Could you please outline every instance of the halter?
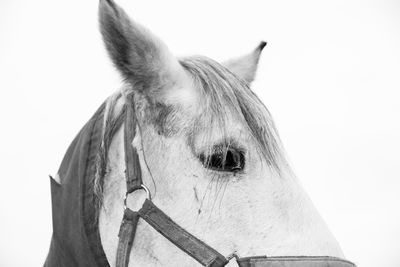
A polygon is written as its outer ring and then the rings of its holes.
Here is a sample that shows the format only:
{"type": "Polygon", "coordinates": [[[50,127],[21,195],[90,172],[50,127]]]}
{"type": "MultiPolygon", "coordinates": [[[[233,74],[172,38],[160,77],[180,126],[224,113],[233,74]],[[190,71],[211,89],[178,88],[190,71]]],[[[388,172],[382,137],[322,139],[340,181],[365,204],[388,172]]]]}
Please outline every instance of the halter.
{"type": "MultiPolygon", "coordinates": [[[[132,146],[132,142],[136,134],[137,119],[136,119],[133,95],[127,96],[125,125],[124,128],[124,144],[126,169],[125,173],[127,190],[124,200],[124,213],[119,232],[119,241],[117,250],[116,263],[116,267],[127,267],[129,262],[129,258],[133,243],[139,218],[141,218],[172,243],[204,266],[211,267],[221,267],[226,265],[232,258],[236,258],[237,262],[240,267],[247,267],[302,266],[316,266],[320,267],[324,266],[339,267],[354,267],[354,263],[335,257],[275,257],[257,256],[241,258],[235,253],[225,257],[216,250],[191,234],[177,224],[154,204],[151,200],[151,194],[147,187],[143,184],[139,158],[136,148],[132,146]],[[137,211],[132,211],[127,205],[127,197],[138,190],[145,190],[147,197],[141,209],[137,211]]],[[[179,266],[178,262],[175,266],[179,266]]]]}
{"type": "Polygon", "coordinates": [[[178,225],[169,217],[158,208],[151,200],[151,194],[147,187],[143,184],[139,159],[136,148],[131,145],[136,133],[136,118],[133,104],[134,102],[131,95],[128,99],[126,106],[126,114],[124,132],[124,139],[125,159],[126,169],[125,173],[127,190],[124,200],[124,214],[119,233],[119,240],[117,252],[116,263],[116,267],[123,267],[128,266],[129,258],[139,218],[142,218],[156,230],[175,245],[192,257],[204,266],[217,267],[226,265],[229,260],[214,249],[192,235],[178,225]],[[139,211],[133,211],[128,207],[126,203],[128,195],[138,190],[145,190],[147,197],[142,207],[139,211]]]}

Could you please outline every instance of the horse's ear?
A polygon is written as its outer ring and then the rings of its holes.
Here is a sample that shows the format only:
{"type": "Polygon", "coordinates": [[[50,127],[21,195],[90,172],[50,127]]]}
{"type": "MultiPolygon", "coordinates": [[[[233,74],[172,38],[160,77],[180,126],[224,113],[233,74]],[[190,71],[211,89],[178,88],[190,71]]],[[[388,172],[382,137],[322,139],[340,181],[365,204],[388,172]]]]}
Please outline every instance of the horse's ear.
{"type": "Polygon", "coordinates": [[[182,71],[181,67],[177,60],[169,51],[164,43],[140,25],[131,20],[121,7],[117,5],[111,0],[100,0],[99,11],[99,16],[100,28],[106,48],[114,64],[128,82],[132,83],[135,90],[142,91],[152,88],[164,88],[166,85],[175,83],[182,71]]]}
{"type": "Polygon", "coordinates": [[[257,68],[260,56],[263,49],[267,43],[263,41],[250,53],[246,55],[221,63],[234,73],[246,81],[250,84],[254,79],[256,75],[257,68]]]}

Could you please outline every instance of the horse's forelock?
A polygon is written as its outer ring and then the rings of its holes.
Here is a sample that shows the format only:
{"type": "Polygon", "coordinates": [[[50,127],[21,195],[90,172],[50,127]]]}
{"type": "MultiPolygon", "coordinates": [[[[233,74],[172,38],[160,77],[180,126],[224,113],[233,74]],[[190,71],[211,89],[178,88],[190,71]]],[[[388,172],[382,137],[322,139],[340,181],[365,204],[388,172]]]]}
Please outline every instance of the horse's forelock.
{"type": "MultiPolygon", "coordinates": [[[[201,102],[204,112],[202,115],[203,125],[217,125],[224,134],[230,130],[225,128],[227,119],[233,115],[241,121],[247,129],[257,145],[257,149],[267,162],[269,166],[279,173],[287,164],[281,142],[270,113],[260,100],[251,90],[248,83],[239,77],[222,65],[211,59],[204,57],[197,56],[180,59],[180,63],[192,76],[202,96],[201,102]]],[[[210,144],[209,139],[204,142],[210,144]]],[[[211,131],[211,127],[205,128],[211,131]]],[[[211,133],[205,135],[211,137],[211,133]]]]}

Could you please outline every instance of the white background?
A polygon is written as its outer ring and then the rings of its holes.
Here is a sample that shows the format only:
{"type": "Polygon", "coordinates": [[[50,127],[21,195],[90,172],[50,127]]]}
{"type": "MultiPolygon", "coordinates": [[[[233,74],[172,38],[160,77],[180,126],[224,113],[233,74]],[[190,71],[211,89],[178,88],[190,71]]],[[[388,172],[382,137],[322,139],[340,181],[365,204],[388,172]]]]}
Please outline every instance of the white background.
{"type": "MultiPolygon", "coordinates": [[[[267,40],[268,44],[263,53],[254,89],[273,114],[285,146],[296,172],[341,245],[347,258],[362,266],[400,266],[400,151],[400,2],[383,0],[337,1],[304,0],[300,1],[149,1],[119,0],[131,16],[160,36],[177,55],[202,54],[220,60],[245,53],[257,45],[260,40],[267,40]]],[[[107,58],[97,28],[97,1],[56,1],[0,0],[0,111],[1,133],[0,235],[0,266],[42,266],[47,252],[51,234],[51,216],[49,174],[55,173],[69,143],[105,98],[120,86],[120,79],[107,58]]]]}

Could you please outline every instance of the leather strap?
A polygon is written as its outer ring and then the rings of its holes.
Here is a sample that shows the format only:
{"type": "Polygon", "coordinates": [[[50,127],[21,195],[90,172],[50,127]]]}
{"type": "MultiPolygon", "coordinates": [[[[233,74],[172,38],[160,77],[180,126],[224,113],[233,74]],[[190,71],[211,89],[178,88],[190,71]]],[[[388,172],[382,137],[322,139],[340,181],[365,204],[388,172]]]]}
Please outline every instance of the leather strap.
{"type": "MultiPolygon", "coordinates": [[[[127,100],[125,105],[126,109],[124,131],[124,140],[125,162],[126,169],[125,173],[127,192],[126,194],[128,194],[140,188],[141,188],[142,182],[141,172],[139,158],[135,147],[132,146],[132,142],[136,134],[136,119],[134,105],[133,96],[132,94],[127,96],[127,100]]],[[[138,213],[126,208],[124,212],[124,216],[120,228],[119,235],[119,240],[116,259],[116,267],[127,267],[129,263],[129,258],[135,234],[139,217],[138,213]]]]}
{"type": "Polygon", "coordinates": [[[127,110],[126,115],[124,131],[124,137],[125,159],[126,169],[125,174],[126,178],[127,192],[128,194],[140,188],[141,188],[142,182],[141,171],[139,159],[136,148],[132,146],[132,142],[136,134],[136,118],[134,108],[133,94],[127,96],[127,102],[126,106],[127,110]]]}
{"type": "Polygon", "coordinates": [[[123,266],[128,266],[129,261],[130,253],[135,235],[137,225],[139,218],[139,214],[129,209],[125,209],[124,216],[120,228],[118,236],[119,240],[117,251],[116,260],[116,267],[123,266]]]}
{"type": "Polygon", "coordinates": [[[225,266],[228,262],[226,258],[211,247],[206,244],[189,233],[177,224],[157,207],[153,203],[153,202],[147,198],[142,207],[138,212],[140,216],[156,230],[175,245],[183,251],[195,259],[204,266],[217,267],[225,266]]]}
{"type": "Polygon", "coordinates": [[[264,266],[273,267],[283,267],[281,266],[290,267],[355,267],[355,264],[349,261],[340,258],[328,256],[274,256],[270,257],[264,256],[256,256],[254,257],[249,257],[237,258],[237,262],[240,267],[266,267],[264,266]]]}
{"type": "MultiPolygon", "coordinates": [[[[135,212],[126,207],[119,233],[119,240],[116,259],[116,267],[128,267],[130,254],[139,218],[142,218],[160,233],[183,251],[192,257],[204,266],[211,267],[220,267],[225,266],[228,262],[226,258],[215,250],[189,233],[177,224],[169,217],[159,209],[147,198],[139,212],[135,212]]],[[[131,145],[136,133],[136,125],[137,125],[134,106],[133,95],[127,96],[126,113],[124,132],[124,144],[126,169],[125,174],[126,178],[127,194],[131,193],[136,190],[142,188],[142,181],[140,163],[136,148],[131,145]]]]}

